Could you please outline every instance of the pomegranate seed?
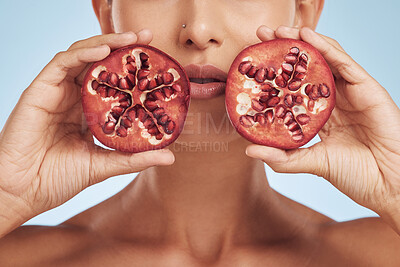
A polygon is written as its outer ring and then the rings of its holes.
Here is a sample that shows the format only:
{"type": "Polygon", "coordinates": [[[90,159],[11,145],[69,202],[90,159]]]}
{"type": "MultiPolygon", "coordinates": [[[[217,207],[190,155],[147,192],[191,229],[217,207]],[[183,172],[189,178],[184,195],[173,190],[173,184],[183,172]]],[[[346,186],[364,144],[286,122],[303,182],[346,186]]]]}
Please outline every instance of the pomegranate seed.
{"type": "Polygon", "coordinates": [[[135,62],[135,60],[130,56],[129,56],[126,58],[127,62],[128,63],[135,62]]]}
{"type": "Polygon", "coordinates": [[[149,59],[149,57],[146,53],[142,52],[139,54],[139,56],[141,61],[145,61],[149,59]]]}
{"type": "Polygon", "coordinates": [[[107,93],[107,97],[114,97],[116,95],[117,91],[116,89],[112,88],[108,88],[107,93]]]}
{"type": "Polygon", "coordinates": [[[280,98],[278,97],[273,97],[267,101],[267,106],[270,107],[274,107],[280,102],[280,98]]]}
{"type": "Polygon", "coordinates": [[[265,115],[268,121],[272,124],[274,120],[274,114],[272,110],[269,110],[265,112],[265,115]]]}
{"type": "Polygon", "coordinates": [[[153,111],[153,116],[156,118],[158,118],[164,114],[165,112],[164,108],[161,107],[156,109],[153,111]]]}
{"type": "Polygon", "coordinates": [[[241,62],[238,69],[239,72],[244,75],[247,74],[247,73],[250,69],[252,65],[251,64],[249,61],[244,61],[246,62],[241,62]]]}
{"type": "Polygon", "coordinates": [[[163,84],[164,82],[162,76],[163,75],[159,75],[155,78],[156,80],[157,86],[159,86],[163,84]]]}
{"type": "Polygon", "coordinates": [[[147,78],[148,74],[149,76],[150,71],[148,70],[146,70],[140,69],[137,74],[138,81],[139,80],[141,80],[147,78]]]}
{"type": "Polygon", "coordinates": [[[148,116],[146,112],[143,108],[138,108],[136,114],[136,116],[142,123],[148,116]]]}
{"type": "Polygon", "coordinates": [[[283,88],[287,86],[287,83],[282,76],[283,75],[278,75],[275,80],[276,85],[280,87],[281,88],[283,88]]]}
{"type": "Polygon", "coordinates": [[[287,63],[283,63],[282,66],[282,70],[287,73],[290,74],[293,72],[293,67],[292,65],[287,63]]]}
{"type": "Polygon", "coordinates": [[[155,88],[156,86],[157,88],[157,84],[156,79],[151,79],[149,83],[148,89],[150,90],[155,88]]]}
{"type": "Polygon", "coordinates": [[[294,76],[294,79],[299,80],[303,80],[305,78],[306,74],[304,73],[298,73],[296,72],[294,76]]]}
{"type": "Polygon", "coordinates": [[[165,114],[163,115],[159,118],[157,122],[158,122],[158,123],[163,125],[164,124],[169,120],[169,116],[165,114]]]}
{"type": "Polygon", "coordinates": [[[313,111],[315,104],[316,103],[312,100],[309,100],[308,103],[308,109],[311,111],[313,111]]]}
{"type": "Polygon", "coordinates": [[[312,85],[310,84],[308,84],[305,89],[305,92],[308,96],[312,91],[312,85]]]}
{"type": "Polygon", "coordinates": [[[292,112],[288,111],[284,117],[283,121],[285,125],[288,125],[293,122],[293,117],[294,117],[292,112]]]}
{"type": "Polygon", "coordinates": [[[302,61],[306,63],[307,63],[308,59],[308,56],[307,55],[303,53],[302,55],[301,53],[300,60],[302,61]]]}
{"type": "Polygon", "coordinates": [[[296,122],[292,122],[292,123],[288,125],[289,132],[290,131],[292,132],[298,130],[300,128],[298,124],[296,122]]]}
{"type": "Polygon", "coordinates": [[[175,128],[175,124],[174,122],[170,120],[170,121],[167,122],[164,128],[166,133],[168,134],[172,134],[174,132],[175,128]]]}
{"type": "Polygon", "coordinates": [[[293,47],[289,50],[290,54],[297,55],[301,52],[300,51],[299,48],[295,47],[293,47]]]}
{"type": "Polygon", "coordinates": [[[154,101],[153,101],[146,99],[144,102],[144,106],[145,106],[147,110],[151,111],[155,110],[158,106],[156,102],[154,101]]]}
{"type": "Polygon", "coordinates": [[[330,96],[330,91],[327,85],[325,84],[320,84],[319,87],[319,91],[320,95],[326,98],[330,96]]]}
{"type": "Polygon", "coordinates": [[[272,80],[275,79],[276,75],[276,72],[274,68],[272,67],[268,69],[268,72],[266,76],[268,80],[272,80]]]}
{"type": "Polygon", "coordinates": [[[302,104],[303,102],[303,97],[302,96],[298,96],[295,98],[295,102],[298,104],[302,104]]]}
{"type": "Polygon", "coordinates": [[[112,112],[113,112],[118,115],[121,116],[123,114],[124,110],[125,109],[120,106],[116,106],[112,108],[112,112]]]}
{"type": "Polygon", "coordinates": [[[162,133],[158,133],[156,136],[157,141],[158,140],[161,140],[163,138],[163,134],[162,133]]]}
{"type": "Polygon", "coordinates": [[[155,125],[152,119],[151,118],[147,118],[143,123],[144,127],[147,129],[151,128],[155,125]]]}
{"type": "Polygon", "coordinates": [[[109,121],[114,122],[112,123],[116,124],[119,117],[115,114],[113,113],[109,113],[107,117],[109,121]]]}
{"type": "Polygon", "coordinates": [[[163,80],[165,85],[171,84],[174,80],[174,78],[173,74],[169,72],[165,72],[162,76],[163,80]]]}
{"type": "Polygon", "coordinates": [[[102,98],[106,98],[107,96],[107,87],[103,85],[100,85],[97,90],[97,92],[102,98]]]}
{"type": "Polygon", "coordinates": [[[130,99],[125,99],[127,100],[123,100],[119,102],[121,107],[125,107],[123,108],[129,107],[131,103],[129,102],[131,102],[130,99]]]}
{"type": "Polygon", "coordinates": [[[259,101],[264,103],[268,101],[270,98],[270,94],[268,93],[264,93],[260,94],[260,96],[259,101]]]}
{"type": "Polygon", "coordinates": [[[167,86],[169,87],[164,87],[162,90],[165,95],[166,98],[170,98],[173,94],[174,92],[171,87],[167,86]]]}
{"type": "Polygon", "coordinates": [[[253,66],[252,66],[249,71],[248,71],[246,75],[248,76],[246,77],[253,78],[254,78],[257,71],[258,71],[257,67],[253,66]]]}
{"type": "Polygon", "coordinates": [[[300,63],[296,65],[296,72],[301,73],[306,73],[307,69],[308,68],[304,65],[300,63]]]}
{"type": "Polygon", "coordinates": [[[155,100],[159,100],[164,101],[165,99],[165,95],[159,90],[155,90],[157,91],[153,91],[153,93],[152,93],[155,99],[155,100]]]}
{"type": "Polygon", "coordinates": [[[320,94],[319,89],[318,91],[318,86],[314,85],[312,87],[312,91],[309,96],[312,100],[317,100],[319,98],[320,94]]]}
{"type": "Polygon", "coordinates": [[[284,72],[281,74],[283,78],[286,82],[289,81],[290,77],[287,73],[284,72]]]}
{"type": "Polygon", "coordinates": [[[311,118],[309,118],[311,117],[305,114],[301,114],[297,116],[296,119],[297,120],[299,124],[303,125],[308,124],[311,118]]]}
{"type": "Polygon", "coordinates": [[[255,122],[254,121],[253,117],[248,115],[243,115],[245,116],[241,116],[239,120],[241,124],[245,127],[249,127],[253,126],[255,122]]]}
{"type": "Polygon", "coordinates": [[[100,72],[100,73],[98,78],[100,82],[102,82],[107,83],[109,79],[109,73],[107,71],[104,71],[100,72]]]}
{"type": "Polygon", "coordinates": [[[126,64],[125,67],[128,72],[132,74],[135,74],[137,69],[136,65],[134,62],[130,64],[126,64]]]}
{"type": "Polygon", "coordinates": [[[298,90],[301,86],[301,81],[291,81],[288,86],[289,90],[294,91],[298,90]]]}
{"type": "Polygon", "coordinates": [[[289,54],[287,55],[286,55],[284,60],[288,63],[292,65],[296,64],[297,62],[297,56],[289,54]]]}
{"type": "Polygon", "coordinates": [[[265,83],[260,86],[260,89],[265,92],[269,92],[272,91],[273,87],[273,86],[272,84],[268,82],[269,83],[265,83]]]}
{"type": "Polygon", "coordinates": [[[149,85],[149,80],[147,79],[141,79],[140,81],[139,79],[138,85],[138,89],[142,91],[147,90],[149,85]]]}
{"type": "Polygon", "coordinates": [[[127,130],[124,126],[120,126],[117,130],[116,132],[118,136],[122,137],[126,137],[127,135],[127,130]]]}
{"type": "Polygon", "coordinates": [[[283,118],[285,114],[286,110],[286,107],[283,105],[281,104],[277,106],[275,110],[275,113],[276,117],[281,118],[283,118]]]}
{"type": "Polygon", "coordinates": [[[117,87],[119,83],[119,78],[117,74],[115,73],[111,73],[110,76],[109,80],[109,84],[114,87],[117,87]]]}
{"type": "Polygon", "coordinates": [[[148,129],[148,133],[152,135],[156,135],[158,132],[158,130],[156,126],[154,126],[148,129]]]}
{"type": "Polygon", "coordinates": [[[142,61],[142,63],[141,68],[144,69],[148,69],[150,66],[148,61],[142,61]]]}
{"type": "Polygon", "coordinates": [[[260,112],[261,111],[265,109],[267,107],[264,104],[255,99],[253,99],[252,102],[252,108],[255,110],[260,112]]]}
{"type": "Polygon", "coordinates": [[[285,102],[286,106],[290,108],[294,106],[293,100],[293,96],[291,94],[287,94],[284,99],[284,104],[285,102]]]}
{"type": "Polygon", "coordinates": [[[131,84],[132,88],[136,85],[136,79],[134,75],[132,74],[127,74],[127,75],[126,77],[131,84]]]}
{"type": "Polygon", "coordinates": [[[173,86],[172,84],[172,89],[173,89],[177,92],[181,92],[182,90],[181,86],[178,84],[174,84],[173,86]]]}
{"type": "Polygon", "coordinates": [[[278,96],[280,91],[274,88],[270,93],[271,96],[278,96]]]}
{"type": "Polygon", "coordinates": [[[257,122],[261,125],[265,125],[266,121],[265,114],[261,113],[257,113],[255,116],[255,122],[257,122]]]}
{"type": "Polygon", "coordinates": [[[130,117],[124,117],[121,122],[121,123],[124,127],[129,128],[132,126],[132,123],[130,119],[128,118],[130,117]]]}
{"type": "Polygon", "coordinates": [[[134,109],[130,109],[128,112],[128,116],[132,121],[135,120],[136,116],[136,111],[134,109]]]}
{"type": "Polygon", "coordinates": [[[117,86],[121,89],[131,89],[132,87],[130,83],[127,79],[128,78],[121,78],[119,82],[119,86],[117,86]]]}
{"type": "Polygon", "coordinates": [[[265,81],[266,77],[266,70],[263,68],[260,69],[256,72],[255,79],[257,82],[262,83],[265,81]]]}
{"type": "Polygon", "coordinates": [[[97,90],[98,86],[99,88],[99,83],[95,80],[93,80],[91,85],[92,85],[93,90],[97,90]]]}
{"type": "Polygon", "coordinates": [[[113,133],[116,125],[114,122],[110,121],[108,121],[103,127],[103,131],[105,134],[109,134],[113,133]]]}

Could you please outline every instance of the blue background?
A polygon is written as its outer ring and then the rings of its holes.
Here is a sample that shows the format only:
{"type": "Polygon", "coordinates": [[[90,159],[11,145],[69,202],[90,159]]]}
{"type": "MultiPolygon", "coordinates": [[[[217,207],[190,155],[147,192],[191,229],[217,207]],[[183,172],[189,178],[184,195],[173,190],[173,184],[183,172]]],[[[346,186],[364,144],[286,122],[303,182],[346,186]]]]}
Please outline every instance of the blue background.
{"type": "MultiPolygon", "coordinates": [[[[0,0],[1,49],[0,128],[2,128],[22,92],[58,51],[66,50],[73,42],[101,33],[91,5],[91,1],[73,0],[10,1],[0,0]]],[[[371,0],[327,0],[318,28],[318,31],[339,41],[348,53],[388,90],[394,100],[400,106],[399,75],[400,51],[399,47],[400,41],[399,27],[400,23],[400,1],[392,0],[375,1],[371,0]]],[[[348,220],[368,216],[374,216],[373,212],[358,205],[342,194],[322,178],[310,175],[298,174],[276,174],[266,166],[269,182],[276,190],[289,197],[339,221],[348,220]]],[[[136,176],[132,174],[113,178],[85,190],[68,202],[59,207],[38,216],[27,222],[31,224],[55,225],[117,193],[136,176]]]]}

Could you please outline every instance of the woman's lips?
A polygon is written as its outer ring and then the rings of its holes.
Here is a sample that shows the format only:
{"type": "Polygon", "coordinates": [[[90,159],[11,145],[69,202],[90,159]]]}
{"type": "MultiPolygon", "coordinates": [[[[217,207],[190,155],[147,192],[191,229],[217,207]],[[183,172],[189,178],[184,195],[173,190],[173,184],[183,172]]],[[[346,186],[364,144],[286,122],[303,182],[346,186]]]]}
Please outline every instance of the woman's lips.
{"type": "Polygon", "coordinates": [[[206,99],[215,97],[220,95],[224,93],[225,91],[226,83],[224,82],[216,82],[200,84],[201,83],[196,83],[190,82],[191,87],[191,91],[190,93],[192,98],[197,99],[206,99]]]}
{"type": "Polygon", "coordinates": [[[226,85],[227,73],[214,66],[210,64],[205,65],[191,64],[184,67],[187,75],[191,81],[190,83],[191,87],[191,97],[195,99],[206,99],[215,97],[223,94],[225,90],[226,85]]]}

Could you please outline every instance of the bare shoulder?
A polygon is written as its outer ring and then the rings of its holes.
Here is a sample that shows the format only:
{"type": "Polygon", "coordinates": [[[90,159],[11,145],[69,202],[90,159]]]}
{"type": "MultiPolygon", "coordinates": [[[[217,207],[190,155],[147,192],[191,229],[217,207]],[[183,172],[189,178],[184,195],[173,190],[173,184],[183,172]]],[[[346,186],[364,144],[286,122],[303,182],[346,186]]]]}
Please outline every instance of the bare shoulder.
{"type": "Polygon", "coordinates": [[[70,225],[61,225],[53,227],[43,226],[22,226],[1,239],[0,240],[0,266],[42,266],[51,265],[52,262],[67,255],[73,255],[82,251],[91,246],[94,241],[93,234],[88,231],[84,228],[70,225]]]}
{"type": "Polygon", "coordinates": [[[324,225],[321,232],[325,244],[329,248],[342,255],[350,261],[359,263],[363,263],[363,266],[400,266],[400,236],[380,218],[364,218],[351,221],[343,222],[334,222],[324,225]]]}

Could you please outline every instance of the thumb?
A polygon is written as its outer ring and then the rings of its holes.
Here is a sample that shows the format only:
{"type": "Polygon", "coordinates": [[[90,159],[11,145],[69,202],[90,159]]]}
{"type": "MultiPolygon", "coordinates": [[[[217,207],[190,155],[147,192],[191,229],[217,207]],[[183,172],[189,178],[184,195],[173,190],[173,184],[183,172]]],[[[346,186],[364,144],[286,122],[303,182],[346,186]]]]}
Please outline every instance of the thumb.
{"type": "Polygon", "coordinates": [[[258,145],[249,145],[246,150],[246,154],[251,157],[261,159],[276,172],[281,173],[308,173],[320,176],[326,178],[329,171],[329,163],[326,151],[321,143],[319,143],[311,147],[289,150],[284,150],[276,148],[258,145]]]}
{"type": "Polygon", "coordinates": [[[149,151],[138,153],[127,153],[116,151],[107,150],[99,147],[92,155],[91,158],[89,176],[90,184],[98,183],[106,179],[114,176],[138,172],[153,166],[164,166],[173,164],[175,158],[172,152],[167,149],[149,151]]]}

